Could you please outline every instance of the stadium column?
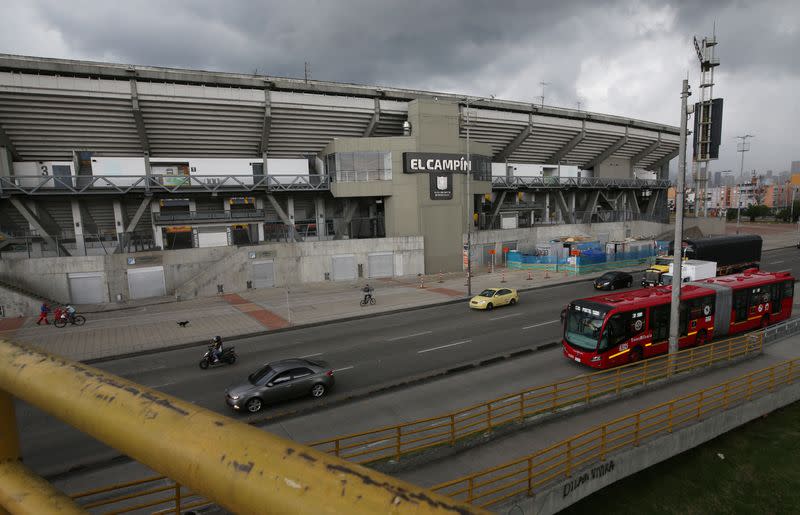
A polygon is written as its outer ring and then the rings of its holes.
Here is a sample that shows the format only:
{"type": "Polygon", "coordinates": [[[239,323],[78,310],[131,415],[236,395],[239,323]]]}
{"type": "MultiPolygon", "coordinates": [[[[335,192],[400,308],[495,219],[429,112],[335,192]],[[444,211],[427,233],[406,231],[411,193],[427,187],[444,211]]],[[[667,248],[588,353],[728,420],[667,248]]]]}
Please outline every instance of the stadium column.
{"type": "Polygon", "coordinates": [[[76,249],[75,251],[77,256],[86,256],[86,251],[85,242],[83,230],[84,231],[82,215],[79,202],[77,199],[71,199],[71,207],[76,249]]]}
{"type": "Polygon", "coordinates": [[[325,198],[321,196],[315,197],[315,205],[316,219],[317,233],[318,237],[327,236],[327,230],[325,214],[325,198]]]}
{"type": "Polygon", "coordinates": [[[118,199],[114,199],[112,202],[115,224],[115,230],[117,237],[117,241],[118,247],[125,247],[124,237],[126,228],[126,223],[125,212],[123,208],[122,201],[118,199]]]}
{"type": "Polygon", "coordinates": [[[550,220],[550,193],[546,191],[545,196],[545,203],[544,222],[549,224],[550,220]]]}
{"type": "Polygon", "coordinates": [[[290,192],[287,201],[287,215],[289,222],[289,229],[290,239],[295,240],[296,229],[295,218],[294,199],[290,192]]]}
{"type": "MultiPolygon", "coordinates": [[[[265,237],[265,231],[264,222],[263,220],[257,223],[258,233],[258,242],[260,243],[264,241],[265,237]]],[[[263,211],[265,206],[264,205],[264,199],[257,196],[255,199],[255,206],[257,210],[263,211]]]]}
{"type": "MultiPolygon", "coordinates": [[[[13,167],[12,162],[12,156],[10,151],[5,147],[0,147],[0,178],[5,177],[11,177],[11,171],[13,167]]],[[[3,190],[3,184],[0,180],[0,194],[3,190]]]]}
{"type": "MultiPolygon", "coordinates": [[[[159,248],[164,249],[163,233],[161,227],[153,223],[152,225],[153,237],[154,245],[159,248]]],[[[160,204],[157,200],[150,203],[151,214],[155,215],[160,213],[160,204]]],[[[152,216],[152,218],[155,223],[155,216],[152,216]]]]}

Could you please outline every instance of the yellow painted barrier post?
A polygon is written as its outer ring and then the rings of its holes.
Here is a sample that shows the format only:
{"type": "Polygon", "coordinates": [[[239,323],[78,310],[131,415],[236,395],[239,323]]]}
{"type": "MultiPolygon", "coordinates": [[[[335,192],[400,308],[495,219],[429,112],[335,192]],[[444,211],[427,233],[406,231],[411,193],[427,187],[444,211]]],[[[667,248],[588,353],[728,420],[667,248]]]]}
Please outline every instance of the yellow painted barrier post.
{"type": "Polygon", "coordinates": [[[48,482],[34,473],[17,460],[5,460],[0,463],[0,513],[5,513],[4,509],[15,515],[86,515],[88,512],[81,508],[67,495],[57,490],[48,482]]]}
{"type": "MultiPolygon", "coordinates": [[[[359,514],[486,513],[480,509],[278,436],[87,365],[69,360],[23,345],[0,340],[0,388],[125,454],[137,461],[183,485],[190,491],[237,513],[253,513],[300,514],[337,513],[359,514]]],[[[6,487],[0,477],[0,490],[6,487]]]]}
{"type": "Polygon", "coordinates": [[[18,460],[21,456],[20,451],[18,430],[15,412],[13,397],[6,391],[0,390],[0,460],[18,460]]]}

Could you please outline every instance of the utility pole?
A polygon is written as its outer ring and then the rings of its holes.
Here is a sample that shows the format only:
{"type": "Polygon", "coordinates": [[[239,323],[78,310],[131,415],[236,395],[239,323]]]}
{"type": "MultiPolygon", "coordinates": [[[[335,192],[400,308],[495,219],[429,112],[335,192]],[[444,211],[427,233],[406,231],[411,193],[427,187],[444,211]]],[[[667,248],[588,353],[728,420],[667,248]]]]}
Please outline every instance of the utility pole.
{"type": "Polygon", "coordinates": [[[741,203],[741,184],[743,180],[743,173],[744,153],[750,150],[750,143],[746,140],[755,136],[750,134],[746,134],[741,136],[736,136],[736,139],[742,140],[737,145],[737,152],[741,152],[740,176],[738,188],[738,198],[737,221],[737,226],[736,233],[739,234],[740,225],[741,203]]]}
{"type": "Polygon", "coordinates": [[[541,106],[544,107],[545,99],[545,87],[549,85],[551,83],[542,81],[542,82],[538,83],[541,85],[542,89],[541,102],[541,106]]]}
{"type": "Polygon", "coordinates": [[[682,281],[682,238],[683,226],[686,161],[687,120],[688,116],[687,99],[691,95],[688,80],[684,78],[681,96],[680,127],[679,158],[676,191],[676,217],[674,239],[673,266],[673,276],[671,290],[671,303],[669,341],[669,354],[671,358],[670,374],[675,363],[671,361],[679,349],[679,328],[680,296],[682,281]]]}
{"type": "Polygon", "coordinates": [[[469,110],[470,100],[468,96],[465,100],[464,120],[466,127],[466,140],[467,166],[466,183],[467,205],[467,213],[468,217],[467,224],[467,288],[468,297],[472,297],[471,280],[472,276],[471,271],[471,231],[473,220],[473,204],[470,192],[470,185],[472,176],[470,148],[470,114],[469,110]]]}

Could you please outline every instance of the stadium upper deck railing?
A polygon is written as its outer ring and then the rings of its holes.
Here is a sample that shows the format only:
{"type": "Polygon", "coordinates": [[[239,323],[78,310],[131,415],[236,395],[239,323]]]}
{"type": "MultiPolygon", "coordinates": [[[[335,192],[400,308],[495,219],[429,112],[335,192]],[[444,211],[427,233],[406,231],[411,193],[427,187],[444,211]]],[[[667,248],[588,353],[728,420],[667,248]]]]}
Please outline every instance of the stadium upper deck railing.
{"type": "MultiPolygon", "coordinates": [[[[0,194],[49,195],[82,194],[123,194],[131,192],[162,193],[194,192],[221,193],[244,193],[260,191],[325,191],[330,189],[330,179],[328,175],[230,175],[221,173],[216,175],[199,175],[177,176],[148,175],[16,176],[0,177],[0,194]]],[[[567,189],[571,188],[588,189],[667,189],[671,181],[616,178],[519,177],[492,177],[492,189],[567,189]]],[[[380,180],[387,180],[385,172],[380,180]]]]}
{"type": "Polygon", "coordinates": [[[549,188],[558,189],[576,188],[581,189],[668,189],[672,183],[668,180],[651,180],[632,178],[579,177],[509,177],[497,176],[492,178],[492,189],[545,189],[549,188]]]}
{"type": "Polygon", "coordinates": [[[170,194],[187,192],[210,193],[244,193],[260,191],[322,191],[330,189],[330,181],[327,175],[232,175],[221,174],[215,175],[164,176],[160,175],[119,175],[107,176],[103,175],[81,176],[22,176],[0,177],[0,194],[50,195],[83,194],[123,194],[131,192],[160,193],[170,194]]]}

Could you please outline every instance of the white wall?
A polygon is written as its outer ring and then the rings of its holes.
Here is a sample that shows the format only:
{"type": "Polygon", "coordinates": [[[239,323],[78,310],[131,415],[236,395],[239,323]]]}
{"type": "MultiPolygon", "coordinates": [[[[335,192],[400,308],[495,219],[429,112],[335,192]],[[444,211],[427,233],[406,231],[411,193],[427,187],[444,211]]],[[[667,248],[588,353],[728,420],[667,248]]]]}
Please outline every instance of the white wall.
{"type": "MultiPolygon", "coordinates": [[[[39,184],[43,177],[52,177],[52,165],[58,165],[69,166],[72,174],[74,174],[73,161],[29,161],[27,162],[13,162],[12,165],[13,176],[23,178],[18,180],[18,185],[25,187],[33,187],[39,184]]],[[[52,180],[46,183],[43,187],[48,188],[53,188],[54,184],[52,180]]]]}
{"type": "MultiPolygon", "coordinates": [[[[545,169],[548,169],[548,175],[557,176],[559,173],[557,165],[551,165],[515,163],[508,163],[508,166],[513,168],[513,176],[520,177],[541,177],[545,175],[545,169]],[[550,174],[550,169],[556,169],[550,174]]],[[[577,177],[579,170],[577,166],[569,165],[560,165],[560,177],[577,177]]],[[[492,163],[492,176],[506,176],[506,163],[492,163]]],[[[583,172],[580,176],[585,177],[590,176],[583,172]]]]}

